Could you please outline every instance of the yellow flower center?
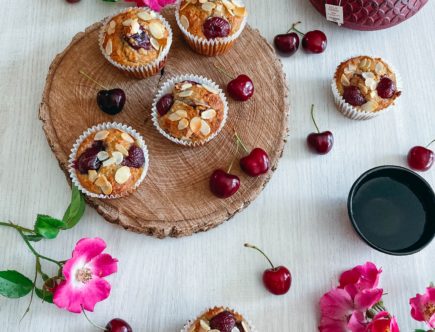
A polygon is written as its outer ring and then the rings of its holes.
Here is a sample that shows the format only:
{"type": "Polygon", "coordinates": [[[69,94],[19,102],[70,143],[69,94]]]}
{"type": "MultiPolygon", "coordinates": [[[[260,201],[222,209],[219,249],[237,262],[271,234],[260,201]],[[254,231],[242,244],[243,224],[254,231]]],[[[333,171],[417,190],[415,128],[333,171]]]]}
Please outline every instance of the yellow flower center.
{"type": "Polygon", "coordinates": [[[85,284],[91,280],[92,278],[92,274],[90,269],[83,267],[85,268],[79,269],[77,270],[76,275],[76,280],[85,284]]]}

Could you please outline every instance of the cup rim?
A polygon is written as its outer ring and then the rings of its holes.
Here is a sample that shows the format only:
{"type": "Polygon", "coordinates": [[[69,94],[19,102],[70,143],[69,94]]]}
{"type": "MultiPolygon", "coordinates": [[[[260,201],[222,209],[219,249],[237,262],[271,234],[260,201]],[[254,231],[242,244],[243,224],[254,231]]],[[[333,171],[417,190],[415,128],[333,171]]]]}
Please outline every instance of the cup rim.
{"type": "Polygon", "coordinates": [[[432,242],[435,236],[435,228],[431,235],[430,234],[426,241],[416,248],[412,250],[405,250],[397,251],[385,249],[374,244],[370,241],[360,229],[354,217],[353,208],[353,200],[359,186],[366,180],[368,176],[383,170],[396,170],[404,172],[414,177],[420,184],[426,188],[427,192],[431,194],[432,197],[435,201],[435,193],[430,185],[422,176],[407,168],[395,165],[382,165],[370,169],[361,174],[353,184],[348,195],[347,205],[348,215],[354,229],[361,239],[372,248],[383,253],[396,256],[402,256],[415,254],[423,249],[432,242]]]}

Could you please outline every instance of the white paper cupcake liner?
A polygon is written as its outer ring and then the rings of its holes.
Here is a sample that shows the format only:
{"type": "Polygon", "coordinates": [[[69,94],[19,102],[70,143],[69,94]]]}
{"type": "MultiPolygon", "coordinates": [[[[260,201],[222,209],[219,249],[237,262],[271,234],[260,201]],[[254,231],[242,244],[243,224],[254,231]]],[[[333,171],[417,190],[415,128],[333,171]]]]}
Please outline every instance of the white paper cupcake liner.
{"type": "Polygon", "coordinates": [[[107,122],[105,123],[97,124],[83,132],[76,141],[71,150],[68,163],[68,170],[73,184],[84,194],[90,197],[104,199],[113,199],[122,197],[128,195],[140,185],[144,179],[147,173],[149,165],[149,156],[147,147],[141,135],[137,131],[126,125],[114,122],[111,123],[107,122]],[[91,134],[102,130],[113,129],[113,128],[118,129],[127,133],[133,137],[138,145],[143,151],[145,159],[145,162],[141,176],[130,190],[117,195],[107,195],[94,193],[89,191],[83,187],[77,177],[76,170],[74,166],[75,161],[77,158],[77,152],[79,147],[86,138],[91,134]]]}
{"type": "MultiPolygon", "coordinates": [[[[336,71],[332,80],[331,86],[334,99],[338,109],[342,114],[351,119],[358,120],[367,120],[375,117],[381,114],[395,109],[398,97],[390,106],[386,108],[375,112],[368,112],[358,109],[346,102],[341,94],[339,93],[336,82],[336,71]]],[[[396,87],[398,91],[403,91],[402,81],[399,73],[390,63],[386,61],[382,58],[377,56],[369,56],[375,58],[380,58],[387,64],[391,71],[395,74],[396,78],[396,87]]],[[[342,63],[347,61],[358,56],[353,56],[346,60],[342,62],[342,63]]]]}
{"type": "Polygon", "coordinates": [[[195,75],[189,74],[178,76],[168,79],[159,89],[156,96],[153,101],[151,112],[152,121],[157,130],[165,137],[176,144],[180,144],[186,146],[196,146],[203,145],[210,141],[218,135],[224,126],[227,120],[228,112],[228,103],[224,93],[220,87],[215,83],[209,79],[202,76],[195,75]],[[157,104],[161,97],[166,94],[171,93],[173,88],[176,83],[187,80],[196,82],[210,87],[213,89],[218,91],[219,96],[223,102],[224,106],[224,112],[222,121],[217,131],[208,137],[204,140],[195,142],[188,140],[184,140],[176,138],[172,136],[161,128],[159,122],[159,117],[157,109],[157,104]]]}
{"type": "Polygon", "coordinates": [[[144,78],[152,76],[157,74],[164,67],[169,51],[171,47],[172,41],[173,36],[171,27],[164,17],[158,13],[148,8],[140,7],[130,7],[120,11],[116,14],[109,17],[105,19],[99,33],[99,46],[102,53],[105,58],[114,66],[128,75],[138,78],[144,78]],[[123,65],[113,60],[106,52],[103,46],[106,29],[109,22],[116,16],[120,14],[128,12],[135,9],[146,10],[155,13],[156,17],[161,20],[163,24],[168,31],[169,35],[168,34],[167,42],[165,46],[157,58],[153,61],[146,65],[136,66],[131,66],[123,65]]]}
{"type": "Polygon", "coordinates": [[[243,316],[245,322],[248,326],[249,330],[248,332],[258,332],[254,325],[253,325],[251,321],[247,320],[245,316],[240,314],[236,311],[228,307],[219,307],[215,306],[217,307],[212,307],[205,310],[197,317],[194,320],[188,321],[180,332],[189,332],[189,330],[196,321],[201,318],[202,315],[211,310],[218,308],[222,308],[231,312],[235,314],[243,316]]]}
{"type": "Polygon", "coordinates": [[[222,38],[208,39],[199,37],[192,34],[187,30],[183,26],[180,21],[179,10],[180,10],[181,0],[178,0],[176,5],[175,16],[178,25],[185,39],[193,50],[202,55],[211,56],[221,55],[225,53],[231,48],[235,41],[240,35],[243,31],[246,25],[247,21],[247,16],[244,17],[239,29],[236,33],[230,36],[222,38]]]}

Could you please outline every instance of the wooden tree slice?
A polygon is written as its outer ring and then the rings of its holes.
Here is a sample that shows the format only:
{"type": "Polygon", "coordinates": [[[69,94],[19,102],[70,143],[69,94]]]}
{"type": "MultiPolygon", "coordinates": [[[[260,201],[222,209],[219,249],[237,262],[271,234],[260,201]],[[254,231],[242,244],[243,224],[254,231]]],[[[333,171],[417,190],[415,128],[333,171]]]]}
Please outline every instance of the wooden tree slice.
{"type": "Polygon", "coordinates": [[[236,75],[246,73],[252,78],[255,86],[254,96],[247,102],[236,102],[228,98],[230,110],[227,125],[216,138],[204,146],[192,148],[176,145],[159,134],[150,121],[151,103],[156,92],[160,76],[139,80],[126,77],[103,58],[98,46],[97,37],[101,22],[94,24],[75,36],[69,46],[55,58],[49,69],[39,115],[49,144],[68,179],[67,164],[70,151],[74,142],[84,130],[98,123],[113,121],[130,125],[144,136],[150,155],[150,168],[144,181],[134,193],[124,198],[113,200],[104,200],[87,198],[87,202],[92,206],[109,222],[118,224],[126,229],[162,238],[167,236],[179,237],[210,229],[224,222],[249,205],[260,193],[272,175],[282,154],[287,133],[287,88],[281,64],[276,57],[273,49],[259,33],[248,26],[229,53],[215,58],[204,57],[193,53],[184,41],[174,19],[174,8],[168,8],[163,13],[174,30],[174,39],[162,80],[185,73],[204,75],[224,88],[229,79],[214,68],[213,63],[236,75]],[[248,177],[240,169],[237,163],[232,171],[241,178],[241,187],[235,195],[225,200],[214,197],[209,190],[209,177],[215,168],[227,168],[235,154],[234,129],[238,132],[248,147],[261,147],[269,153],[271,164],[269,173],[257,178],[248,177]],[[107,87],[124,89],[128,98],[124,109],[119,115],[111,116],[100,111],[96,103],[96,93],[100,88],[78,73],[80,68],[107,87]]]}

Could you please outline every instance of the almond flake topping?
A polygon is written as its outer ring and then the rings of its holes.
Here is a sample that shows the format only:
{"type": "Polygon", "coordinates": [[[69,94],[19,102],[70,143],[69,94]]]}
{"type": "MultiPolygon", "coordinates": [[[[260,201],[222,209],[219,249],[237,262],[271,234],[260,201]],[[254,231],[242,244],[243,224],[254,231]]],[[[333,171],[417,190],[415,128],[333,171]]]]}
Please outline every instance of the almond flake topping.
{"type": "Polygon", "coordinates": [[[134,143],[134,139],[128,134],[124,132],[121,134],[121,138],[127,142],[130,143],[134,143]]]}
{"type": "Polygon", "coordinates": [[[382,64],[384,63],[378,62],[375,67],[375,71],[378,75],[382,75],[385,74],[386,70],[385,71],[385,66],[382,64]]]}
{"type": "Polygon", "coordinates": [[[248,328],[247,323],[246,325],[245,321],[241,321],[243,322],[241,324],[245,332],[249,332],[250,330],[248,328]]]}
{"type": "Polygon", "coordinates": [[[111,28],[115,28],[116,26],[116,22],[112,20],[111,22],[110,20],[109,27],[111,28]]]}
{"type": "Polygon", "coordinates": [[[175,113],[176,114],[182,118],[187,118],[187,112],[184,110],[179,110],[175,111],[175,113]]]}
{"type": "Polygon", "coordinates": [[[115,147],[117,151],[121,152],[124,156],[128,156],[129,154],[127,149],[121,144],[116,144],[115,147]]]}
{"type": "Polygon", "coordinates": [[[107,34],[110,35],[112,35],[115,31],[115,29],[110,27],[107,29],[107,34]]]}
{"type": "Polygon", "coordinates": [[[342,74],[340,81],[342,85],[346,87],[350,85],[350,82],[348,78],[345,74],[342,74]]]}
{"type": "Polygon", "coordinates": [[[139,18],[144,21],[147,21],[153,19],[155,17],[154,13],[149,12],[145,11],[142,11],[137,14],[138,18],[139,18]]]}
{"type": "Polygon", "coordinates": [[[110,182],[109,181],[106,185],[101,187],[102,192],[106,195],[110,195],[112,192],[113,191],[112,186],[110,182]]]}
{"type": "Polygon", "coordinates": [[[139,32],[140,26],[140,25],[137,20],[133,20],[131,24],[130,34],[131,32],[131,34],[135,34],[139,32]]]}
{"type": "Polygon", "coordinates": [[[190,130],[191,128],[192,132],[197,133],[201,130],[202,125],[201,122],[202,121],[200,117],[194,117],[190,122],[190,130]]]}
{"type": "Polygon", "coordinates": [[[377,101],[371,100],[361,106],[361,109],[366,112],[373,112],[376,108],[378,105],[377,101]]]}
{"type": "Polygon", "coordinates": [[[190,89],[192,86],[192,84],[191,83],[184,83],[181,87],[182,92],[184,90],[190,89]]]}
{"type": "Polygon", "coordinates": [[[200,327],[206,331],[209,331],[210,329],[210,328],[209,324],[205,321],[201,319],[200,322],[200,327]]]}
{"type": "Polygon", "coordinates": [[[238,7],[233,10],[233,11],[236,16],[238,16],[242,17],[246,16],[246,14],[247,12],[245,7],[238,7]]]}
{"type": "Polygon", "coordinates": [[[154,49],[158,51],[160,49],[160,45],[158,41],[154,38],[151,38],[150,41],[151,44],[154,49]]]}
{"type": "Polygon", "coordinates": [[[183,98],[184,97],[188,97],[192,95],[193,93],[193,91],[191,90],[187,90],[180,92],[178,95],[183,98]]]}
{"type": "Polygon", "coordinates": [[[101,161],[103,161],[109,158],[109,154],[105,151],[101,151],[97,154],[97,158],[101,161]]]}
{"type": "Polygon", "coordinates": [[[365,85],[371,90],[375,90],[377,86],[377,82],[372,78],[369,78],[365,79],[365,85]]]}
{"type": "Polygon", "coordinates": [[[126,166],[122,166],[116,171],[115,176],[115,181],[120,184],[125,184],[123,183],[127,182],[131,175],[130,168],[126,166]]]}
{"type": "Polygon", "coordinates": [[[201,134],[205,135],[203,136],[208,136],[210,134],[211,130],[210,126],[209,125],[206,121],[202,120],[201,121],[201,126],[200,130],[201,134]]]}
{"type": "Polygon", "coordinates": [[[105,51],[107,55],[111,55],[112,53],[112,41],[110,38],[106,44],[105,49],[105,51]]]}
{"type": "Polygon", "coordinates": [[[211,93],[216,94],[220,93],[219,92],[219,91],[207,85],[204,85],[203,83],[202,87],[203,87],[208,91],[211,93]]]}
{"type": "Polygon", "coordinates": [[[207,0],[199,0],[199,3],[203,4],[207,2],[207,0]]]}
{"type": "Polygon", "coordinates": [[[234,4],[227,0],[222,0],[223,5],[229,10],[233,10],[237,7],[234,4]]]}
{"type": "Polygon", "coordinates": [[[110,166],[114,164],[115,164],[116,160],[114,157],[110,157],[110,158],[104,161],[102,165],[104,167],[110,166]]]}
{"type": "Polygon", "coordinates": [[[188,127],[189,125],[189,121],[186,119],[184,118],[180,120],[178,124],[178,130],[182,130],[188,127]]]}
{"type": "Polygon", "coordinates": [[[344,73],[347,74],[352,74],[356,72],[357,68],[357,66],[352,64],[348,64],[350,65],[344,69],[344,73]]]}
{"type": "Polygon", "coordinates": [[[375,75],[371,72],[363,72],[362,75],[364,79],[370,78],[374,79],[375,77],[375,75]]]}
{"type": "Polygon", "coordinates": [[[213,109],[209,109],[201,113],[201,118],[204,119],[208,120],[213,119],[216,115],[216,111],[213,109]]]}
{"type": "Polygon", "coordinates": [[[216,6],[214,3],[210,2],[206,2],[204,3],[203,3],[201,8],[205,11],[207,12],[211,12],[216,6]]]}
{"type": "Polygon", "coordinates": [[[159,22],[153,22],[149,25],[149,29],[152,35],[157,39],[161,39],[164,37],[165,33],[165,29],[163,25],[159,22]]]}
{"type": "Polygon", "coordinates": [[[109,132],[110,131],[104,130],[97,132],[94,137],[95,142],[96,141],[101,140],[103,140],[108,136],[109,132]]]}
{"type": "Polygon", "coordinates": [[[186,29],[188,29],[190,25],[189,21],[186,16],[182,15],[180,17],[180,22],[182,26],[186,29]]]}
{"type": "Polygon", "coordinates": [[[115,160],[115,164],[118,165],[122,163],[123,159],[124,158],[122,153],[118,151],[114,151],[112,154],[112,156],[115,160]]]}
{"type": "Polygon", "coordinates": [[[171,121],[178,121],[182,119],[182,117],[176,113],[172,113],[168,115],[168,119],[171,121]]]}
{"type": "Polygon", "coordinates": [[[128,19],[122,22],[123,27],[124,26],[130,26],[132,22],[132,19],[128,19]]]}
{"type": "Polygon", "coordinates": [[[96,171],[94,170],[88,170],[88,179],[92,182],[93,182],[97,179],[98,175],[96,171]]]}

